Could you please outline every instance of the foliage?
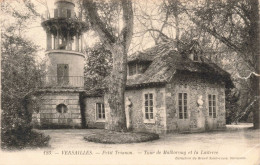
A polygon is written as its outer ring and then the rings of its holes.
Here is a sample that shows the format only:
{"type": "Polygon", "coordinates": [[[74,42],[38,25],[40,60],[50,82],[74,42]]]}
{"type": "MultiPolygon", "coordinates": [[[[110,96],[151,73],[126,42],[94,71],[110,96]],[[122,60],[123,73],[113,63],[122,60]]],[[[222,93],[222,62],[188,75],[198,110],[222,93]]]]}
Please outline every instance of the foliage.
{"type": "MultiPolygon", "coordinates": [[[[258,1],[256,0],[244,1],[246,0],[229,0],[227,1],[207,1],[194,11],[194,15],[190,14],[189,15],[191,19],[195,24],[208,33],[213,36],[227,46],[231,50],[235,52],[237,56],[236,59],[242,58],[244,65],[243,67],[238,67],[237,70],[242,70],[242,75],[246,70],[246,74],[254,72],[257,73],[259,72],[259,20],[259,14],[258,1]]],[[[248,101],[244,102],[244,105],[241,105],[243,109],[242,114],[246,114],[248,109],[254,112],[254,127],[259,129],[259,99],[256,98],[259,97],[259,77],[254,75],[246,79],[242,79],[241,81],[248,81],[248,86],[239,89],[247,89],[247,95],[248,101]],[[257,101],[253,101],[256,99],[257,101]]],[[[241,79],[241,76],[237,76],[240,74],[236,74],[236,78],[241,79]]]]}
{"type": "Polygon", "coordinates": [[[239,99],[239,95],[237,90],[226,89],[225,93],[226,99],[226,103],[225,107],[227,111],[226,112],[226,123],[229,124],[230,124],[238,119],[239,109],[238,111],[239,107],[238,101],[239,99]]]}
{"type": "Polygon", "coordinates": [[[33,94],[41,84],[41,78],[44,74],[39,64],[38,66],[35,58],[37,51],[37,46],[30,41],[26,39],[21,35],[23,31],[25,21],[31,17],[26,13],[25,15],[15,10],[12,13],[14,14],[15,20],[20,20],[15,23],[4,27],[1,34],[1,53],[2,57],[1,66],[2,64],[1,73],[2,77],[1,78],[2,85],[1,92],[2,117],[1,124],[1,145],[2,149],[22,149],[26,147],[39,147],[48,145],[49,137],[45,137],[43,134],[33,131],[31,123],[32,118],[33,106],[30,106],[34,97],[33,94]]]}
{"type": "Polygon", "coordinates": [[[20,149],[29,146],[29,147],[46,145],[49,139],[48,137],[44,137],[43,135],[33,131],[32,132],[31,119],[33,108],[28,106],[32,95],[41,83],[41,76],[44,74],[36,64],[34,57],[36,52],[36,47],[31,42],[24,39],[19,36],[13,35],[12,26],[10,29],[6,30],[11,33],[2,33],[2,51],[1,49],[2,57],[2,80],[1,78],[2,86],[2,130],[2,148],[14,148],[16,147],[20,149]]]}
{"type": "Polygon", "coordinates": [[[105,49],[104,45],[100,44],[96,44],[93,48],[87,49],[87,55],[85,69],[85,86],[88,91],[92,91],[101,90],[105,88],[104,79],[110,74],[112,67],[112,56],[111,52],[105,49]]]}

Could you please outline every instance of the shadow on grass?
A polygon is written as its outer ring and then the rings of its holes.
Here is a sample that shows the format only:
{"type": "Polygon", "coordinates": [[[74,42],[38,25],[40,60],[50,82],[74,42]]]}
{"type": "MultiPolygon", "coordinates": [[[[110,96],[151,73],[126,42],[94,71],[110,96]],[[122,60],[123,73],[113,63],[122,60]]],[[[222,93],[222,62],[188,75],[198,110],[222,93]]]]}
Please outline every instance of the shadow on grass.
{"type": "Polygon", "coordinates": [[[117,132],[104,130],[104,131],[92,134],[84,137],[85,140],[91,142],[109,144],[120,144],[133,143],[137,143],[151,141],[159,139],[159,135],[154,133],[135,132],[117,132]]]}

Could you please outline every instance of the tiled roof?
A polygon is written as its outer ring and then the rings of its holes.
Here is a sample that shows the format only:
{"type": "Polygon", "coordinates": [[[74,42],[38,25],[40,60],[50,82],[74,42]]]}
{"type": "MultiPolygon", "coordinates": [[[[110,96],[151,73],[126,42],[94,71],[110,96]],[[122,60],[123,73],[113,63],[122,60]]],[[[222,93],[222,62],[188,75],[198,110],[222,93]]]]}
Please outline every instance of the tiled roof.
{"type": "Polygon", "coordinates": [[[130,62],[138,60],[139,61],[151,60],[152,61],[150,65],[146,71],[142,74],[135,75],[133,76],[129,76],[127,80],[127,88],[142,86],[147,86],[152,84],[156,85],[166,83],[171,80],[175,73],[182,71],[201,74],[206,75],[210,75],[221,79],[226,82],[227,87],[232,87],[233,85],[232,81],[231,81],[229,73],[228,73],[222,69],[217,65],[211,62],[205,58],[201,57],[201,62],[195,62],[188,58],[183,57],[177,50],[173,50],[175,48],[168,44],[162,44],[149,49],[147,51],[141,52],[134,54],[128,58],[130,62]]]}
{"type": "Polygon", "coordinates": [[[168,51],[170,50],[174,50],[175,46],[176,47],[175,45],[167,44],[162,44],[155,46],[151,48],[144,50],[146,51],[141,52],[139,51],[129,56],[128,57],[128,62],[139,61],[153,61],[154,58],[159,54],[163,54],[168,51]]]}

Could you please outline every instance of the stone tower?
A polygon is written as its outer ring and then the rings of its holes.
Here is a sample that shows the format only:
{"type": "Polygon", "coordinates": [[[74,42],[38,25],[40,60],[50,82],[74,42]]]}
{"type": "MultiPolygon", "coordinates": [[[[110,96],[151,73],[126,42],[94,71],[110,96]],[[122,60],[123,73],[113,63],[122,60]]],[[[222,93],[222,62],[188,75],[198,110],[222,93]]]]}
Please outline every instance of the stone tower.
{"type": "Polygon", "coordinates": [[[76,4],[71,0],[55,0],[55,9],[51,11],[46,12],[46,15],[42,19],[42,26],[46,32],[47,38],[46,47],[46,51],[45,53],[47,58],[46,71],[46,76],[44,79],[44,85],[40,92],[41,105],[37,117],[38,124],[42,125],[56,125],[77,126],[81,126],[81,119],[79,95],[84,89],[84,55],[82,52],[82,35],[88,28],[87,24],[79,19],[75,13],[74,9],[76,4]]]}

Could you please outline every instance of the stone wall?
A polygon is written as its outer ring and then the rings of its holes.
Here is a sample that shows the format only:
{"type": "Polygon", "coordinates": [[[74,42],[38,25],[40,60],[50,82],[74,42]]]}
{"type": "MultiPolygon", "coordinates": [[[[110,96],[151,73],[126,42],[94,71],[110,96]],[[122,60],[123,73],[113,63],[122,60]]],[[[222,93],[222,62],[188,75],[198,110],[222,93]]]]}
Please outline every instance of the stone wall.
{"type": "Polygon", "coordinates": [[[146,88],[148,89],[132,90],[127,90],[125,94],[125,97],[130,99],[131,103],[132,103],[130,109],[130,116],[132,128],[134,131],[145,132],[149,132],[162,133],[166,132],[166,120],[165,115],[166,117],[165,104],[165,89],[163,88],[146,88]],[[144,94],[148,92],[153,93],[154,99],[154,121],[146,121],[144,115],[144,94]]]}
{"type": "Polygon", "coordinates": [[[225,88],[224,84],[220,81],[209,79],[196,75],[189,75],[181,74],[174,77],[172,82],[166,85],[166,96],[167,118],[167,128],[168,132],[192,132],[212,130],[217,129],[221,129],[225,128],[225,88]],[[178,93],[187,93],[188,99],[187,104],[188,102],[188,119],[179,119],[178,106],[178,93]],[[209,117],[208,102],[208,94],[212,94],[216,95],[216,108],[217,114],[216,118],[209,117]],[[198,101],[199,97],[202,97],[203,105],[199,108],[198,101]]]}
{"type": "Polygon", "coordinates": [[[51,93],[43,94],[39,96],[40,100],[39,113],[35,112],[33,115],[33,121],[35,124],[42,125],[56,125],[77,126],[81,126],[81,117],[79,101],[79,93],[69,93],[63,92],[65,93],[51,93]],[[57,107],[59,104],[63,104],[67,107],[67,111],[63,113],[61,113],[57,111],[57,107]]]}
{"type": "Polygon", "coordinates": [[[96,107],[96,103],[104,103],[104,98],[102,97],[88,97],[84,99],[85,107],[85,113],[86,123],[88,128],[104,128],[105,124],[105,121],[103,121],[97,120],[96,107]]]}

